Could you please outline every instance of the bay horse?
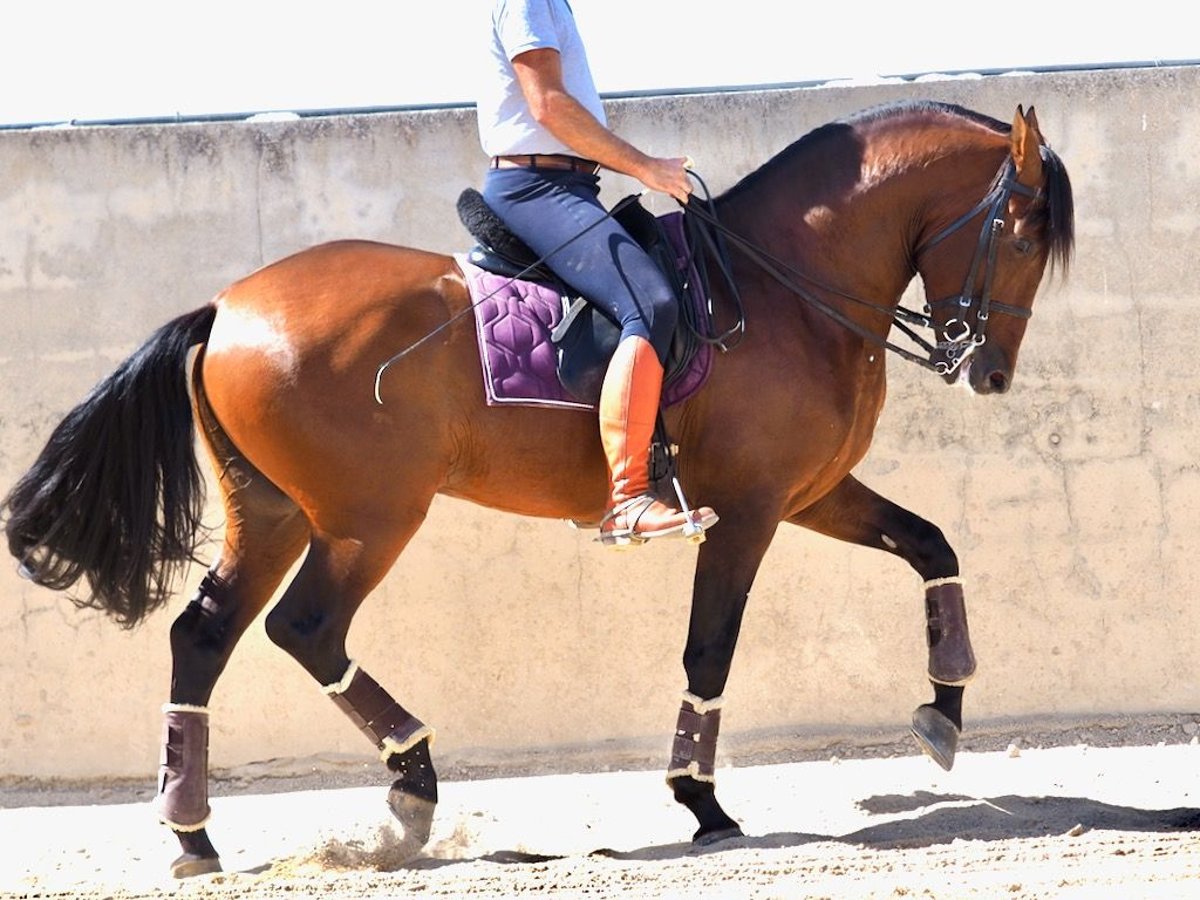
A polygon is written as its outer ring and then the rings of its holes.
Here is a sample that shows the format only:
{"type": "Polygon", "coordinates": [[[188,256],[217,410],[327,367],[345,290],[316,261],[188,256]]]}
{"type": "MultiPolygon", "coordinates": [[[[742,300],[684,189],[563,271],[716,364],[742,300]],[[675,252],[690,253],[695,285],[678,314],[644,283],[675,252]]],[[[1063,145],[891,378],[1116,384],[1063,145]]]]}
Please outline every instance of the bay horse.
{"type": "MultiPolygon", "coordinates": [[[[197,432],[215,473],[226,515],[222,548],[169,632],[173,662],[156,811],[182,845],[172,870],[177,877],[220,870],[219,857],[208,836],[208,701],[237,643],[302,553],[305,559],[264,622],[269,639],[292,655],[379,750],[395,780],[387,796],[411,854],[427,841],[438,792],[428,729],[347,655],[346,636],[356,610],[410,541],[438,493],[527,516],[598,522],[605,505],[607,473],[594,416],[536,408],[488,406],[481,390],[477,341],[470,321],[452,321],[471,305],[463,272],[452,256],[367,241],[341,241],[315,246],[262,268],[162,327],[66,415],[2,505],[9,548],[28,577],[132,628],[169,599],[176,578],[196,556],[205,482],[193,440],[197,432]],[[382,361],[436,333],[414,356],[380,375],[381,404],[371,394],[382,361]]],[[[683,659],[686,681],[667,775],[674,795],[698,820],[693,840],[704,845],[742,833],[715,798],[714,767],[721,703],[750,586],[780,521],[897,555],[924,579],[928,673],[935,698],[914,713],[912,731],[924,752],[949,769],[962,725],[962,688],[974,672],[958,558],[938,527],[873,492],[850,474],[868,450],[884,398],[888,347],[981,395],[1008,391],[1033,302],[1048,264],[1066,274],[1074,244],[1073,198],[1065,166],[1044,141],[1033,110],[1018,107],[1011,126],[955,105],[902,101],[862,112],[806,134],[712,201],[711,209],[730,248],[729,282],[710,271],[713,307],[728,319],[735,285],[746,325],[739,346],[716,357],[704,387],[663,414],[679,447],[678,476],[688,492],[720,511],[721,520],[698,550],[690,622],[683,659]],[[888,337],[897,316],[933,329],[926,356],[902,349],[888,337]],[[919,273],[927,300],[926,313],[901,315],[900,296],[919,273]]]]}

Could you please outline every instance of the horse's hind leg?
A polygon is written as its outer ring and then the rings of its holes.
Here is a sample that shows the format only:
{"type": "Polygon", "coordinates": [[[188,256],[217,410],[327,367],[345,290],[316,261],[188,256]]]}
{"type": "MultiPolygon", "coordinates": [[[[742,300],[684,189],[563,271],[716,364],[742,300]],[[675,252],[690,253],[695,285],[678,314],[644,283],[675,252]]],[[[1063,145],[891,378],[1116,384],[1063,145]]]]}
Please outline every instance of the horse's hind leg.
{"type": "Polygon", "coordinates": [[[387,800],[402,829],[400,854],[414,856],[427,842],[437,799],[437,783],[429,752],[433,732],[398,703],[347,654],[345,642],[353,616],[368,593],[387,572],[424,517],[423,510],[406,515],[397,512],[376,517],[364,515],[363,520],[375,522],[369,535],[350,534],[351,529],[338,528],[338,535],[316,532],[302,568],[266,619],[267,635],[296,659],[316,679],[324,691],[376,747],[388,768],[397,775],[387,800]]]}
{"type": "Polygon", "coordinates": [[[161,820],[176,832],[183,854],[172,864],[172,873],[180,878],[220,870],[219,859],[205,828],[208,817],[208,701],[240,637],[263,607],[308,540],[308,523],[294,504],[240,458],[227,458],[219,468],[227,518],[222,552],[200,585],[195,597],[173,623],[170,634],[173,661],[170,701],[164,708],[164,733],[157,808],[161,820]]]}
{"type": "Polygon", "coordinates": [[[851,476],[847,476],[833,492],[789,522],[845,541],[890,552],[906,560],[924,579],[927,642],[929,650],[928,673],[935,695],[934,702],[920,706],[913,715],[912,732],[922,750],[946,770],[952,767],[962,724],[962,689],[975,673],[975,658],[970,642],[957,557],[939,528],[870,490],[851,476]]]}

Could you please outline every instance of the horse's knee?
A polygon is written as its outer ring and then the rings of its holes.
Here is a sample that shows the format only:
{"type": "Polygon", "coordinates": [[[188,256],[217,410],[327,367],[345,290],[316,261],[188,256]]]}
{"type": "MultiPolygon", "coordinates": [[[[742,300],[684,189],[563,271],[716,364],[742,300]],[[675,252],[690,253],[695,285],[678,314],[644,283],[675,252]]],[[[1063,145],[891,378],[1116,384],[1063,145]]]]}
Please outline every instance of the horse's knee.
{"type": "Polygon", "coordinates": [[[959,570],[957,556],[939,527],[921,519],[920,524],[914,531],[910,562],[923,578],[928,579],[957,575],[959,570]]]}

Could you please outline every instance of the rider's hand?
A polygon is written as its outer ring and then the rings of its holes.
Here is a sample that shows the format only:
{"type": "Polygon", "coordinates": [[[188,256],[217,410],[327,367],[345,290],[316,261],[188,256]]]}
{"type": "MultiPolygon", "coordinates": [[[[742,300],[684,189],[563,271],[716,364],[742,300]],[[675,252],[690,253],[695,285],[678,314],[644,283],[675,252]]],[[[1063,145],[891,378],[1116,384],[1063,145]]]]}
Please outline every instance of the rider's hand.
{"type": "Polygon", "coordinates": [[[668,194],[682,204],[686,204],[692,191],[692,184],[687,172],[691,160],[687,157],[673,158],[662,158],[650,157],[638,179],[648,188],[668,194]]]}

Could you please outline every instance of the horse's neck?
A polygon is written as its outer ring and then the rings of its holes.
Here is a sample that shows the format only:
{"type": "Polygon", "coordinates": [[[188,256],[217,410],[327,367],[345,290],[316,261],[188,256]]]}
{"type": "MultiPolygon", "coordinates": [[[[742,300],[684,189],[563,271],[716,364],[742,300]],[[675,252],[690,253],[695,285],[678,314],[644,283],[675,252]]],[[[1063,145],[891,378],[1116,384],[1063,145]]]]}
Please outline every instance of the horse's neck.
{"type": "MultiPolygon", "coordinates": [[[[744,253],[732,248],[735,268],[744,279],[765,286],[761,303],[795,305],[802,322],[831,321],[781,281],[788,280],[880,337],[887,333],[891,320],[866,306],[893,308],[915,273],[910,258],[912,207],[899,202],[899,191],[882,184],[865,191],[858,184],[829,187],[807,182],[803,167],[798,165],[795,177],[776,177],[718,204],[718,213],[725,227],[778,263],[784,279],[768,276],[744,253]]],[[[851,334],[839,325],[832,334],[851,334]]],[[[755,304],[755,298],[747,295],[746,303],[755,304]]],[[[814,171],[807,178],[821,178],[814,171]]]]}

